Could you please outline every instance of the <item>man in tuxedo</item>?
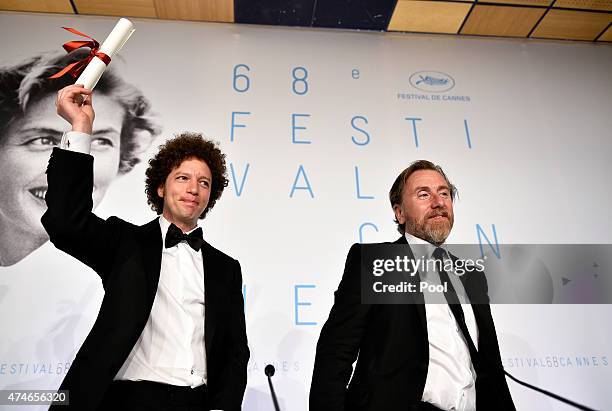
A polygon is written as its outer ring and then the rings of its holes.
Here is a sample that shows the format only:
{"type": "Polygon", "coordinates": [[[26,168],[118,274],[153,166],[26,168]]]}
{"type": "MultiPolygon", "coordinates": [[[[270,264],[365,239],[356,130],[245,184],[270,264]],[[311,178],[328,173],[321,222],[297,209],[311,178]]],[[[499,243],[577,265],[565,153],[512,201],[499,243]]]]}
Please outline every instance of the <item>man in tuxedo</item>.
{"type": "MultiPolygon", "coordinates": [[[[310,411],[324,411],[489,410],[515,410],[505,379],[494,325],[486,292],[486,280],[482,273],[470,273],[459,277],[442,269],[437,272],[416,272],[416,279],[448,286],[440,302],[431,293],[410,292],[411,304],[367,304],[361,301],[362,244],[354,244],[349,251],[343,276],[335,295],[335,301],[318,341],[310,395],[310,411]],[[357,361],[352,375],[352,364],[357,361]]],[[[430,258],[439,261],[457,258],[446,252],[444,244],[454,223],[453,205],[456,190],[440,167],[425,159],[413,163],[398,176],[390,191],[390,200],[401,237],[392,244],[406,245],[405,252],[411,259],[430,258]]]]}
{"type": "Polygon", "coordinates": [[[53,244],[94,269],[101,279],[105,294],[96,322],[77,354],[60,388],[69,392],[70,410],[240,410],[246,383],[246,367],[249,356],[244,317],[240,263],[205,242],[197,222],[212,208],[227,184],[225,157],[215,144],[195,134],[186,133],[166,142],[150,162],[146,175],[146,192],[149,204],[160,216],[147,224],[137,226],[115,217],[103,220],[92,213],[93,158],[89,153],[94,115],[91,91],[75,85],[60,90],[56,102],[58,114],[72,124],[72,131],[65,134],[60,148],[54,148],[47,170],[48,186],[46,197],[48,209],[41,219],[53,244]]]}

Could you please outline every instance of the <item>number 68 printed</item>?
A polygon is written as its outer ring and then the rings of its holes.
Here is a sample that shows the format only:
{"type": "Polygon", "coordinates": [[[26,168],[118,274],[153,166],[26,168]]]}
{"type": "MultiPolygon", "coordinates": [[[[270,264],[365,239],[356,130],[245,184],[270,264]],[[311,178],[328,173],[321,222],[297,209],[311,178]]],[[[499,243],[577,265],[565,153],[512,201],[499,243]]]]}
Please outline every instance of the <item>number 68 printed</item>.
{"type": "MultiPolygon", "coordinates": [[[[251,80],[248,74],[251,70],[249,66],[245,64],[236,64],[233,69],[233,75],[232,86],[235,91],[241,93],[248,92],[251,86],[251,80]]],[[[307,94],[309,89],[308,78],[308,71],[305,67],[297,66],[292,69],[292,82],[291,84],[292,92],[297,95],[303,95],[307,94]]]]}

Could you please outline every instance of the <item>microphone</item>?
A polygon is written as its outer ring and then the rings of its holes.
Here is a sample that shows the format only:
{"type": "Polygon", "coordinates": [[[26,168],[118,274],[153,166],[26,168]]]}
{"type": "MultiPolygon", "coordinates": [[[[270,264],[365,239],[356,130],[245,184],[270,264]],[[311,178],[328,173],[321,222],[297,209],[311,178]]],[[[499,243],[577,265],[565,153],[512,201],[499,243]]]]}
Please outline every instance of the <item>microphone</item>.
{"type": "Polygon", "coordinates": [[[272,364],[267,364],[264,370],[265,374],[267,377],[275,411],[280,411],[280,410],[275,392],[273,386],[271,378],[275,373],[275,368],[272,364]]]}
{"type": "Polygon", "coordinates": [[[504,374],[517,383],[533,390],[562,402],[579,409],[585,411],[597,411],[584,405],[580,404],[556,394],[538,387],[530,384],[515,377],[508,372],[502,367],[504,374]]]}

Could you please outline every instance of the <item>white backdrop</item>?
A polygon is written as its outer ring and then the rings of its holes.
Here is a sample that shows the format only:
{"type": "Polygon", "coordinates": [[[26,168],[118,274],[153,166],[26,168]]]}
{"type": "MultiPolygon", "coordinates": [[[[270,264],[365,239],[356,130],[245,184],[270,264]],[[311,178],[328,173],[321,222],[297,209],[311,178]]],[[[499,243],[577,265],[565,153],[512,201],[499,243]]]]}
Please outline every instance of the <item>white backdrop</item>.
{"type": "MultiPolygon", "coordinates": [[[[316,341],[329,311],[349,246],[355,242],[391,241],[397,237],[387,193],[396,175],[415,159],[425,158],[441,164],[460,191],[455,226],[448,242],[477,243],[485,238],[502,243],[612,243],[612,221],[607,214],[612,198],[612,109],[612,47],[603,44],[258,27],[237,25],[135,20],[137,31],[112,65],[150,99],[163,127],[162,136],[149,151],[177,131],[199,131],[219,141],[230,162],[230,186],[202,224],[207,241],[241,261],[244,274],[247,329],[252,356],[244,405],[246,410],[272,410],[263,368],[269,362],[278,368],[274,380],[283,410],[306,410],[316,341]]],[[[0,388],[56,389],[95,317],[103,294],[97,275],[47,244],[15,265],[0,268],[0,388]]],[[[610,305],[500,306],[493,307],[504,365],[513,375],[599,409],[612,409],[610,305]]],[[[59,27],[70,26],[103,40],[114,24],[115,18],[1,13],[0,22],[1,65],[14,63],[41,52],[60,49],[62,42],[76,38],[59,27]]],[[[144,164],[114,182],[96,212],[102,216],[117,215],[138,224],[154,218],[143,193],[144,164]]],[[[566,410],[564,406],[509,382],[518,410],[566,410]]]]}

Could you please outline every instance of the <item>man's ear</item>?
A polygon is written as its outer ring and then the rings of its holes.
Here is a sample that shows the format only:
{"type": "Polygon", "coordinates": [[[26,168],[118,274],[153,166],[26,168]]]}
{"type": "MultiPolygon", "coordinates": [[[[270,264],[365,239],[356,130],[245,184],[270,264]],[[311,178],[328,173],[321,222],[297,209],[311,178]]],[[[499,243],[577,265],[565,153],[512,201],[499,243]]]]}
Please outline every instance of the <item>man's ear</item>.
{"type": "Polygon", "coordinates": [[[164,186],[162,183],[157,189],[157,193],[160,198],[164,198],[164,186]]]}
{"type": "Polygon", "coordinates": [[[405,224],[406,220],[406,219],[402,210],[401,206],[398,204],[397,204],[393,206],[393,208],[395,215],[396,219],[399,223],[400,224],[405,224]]]}

